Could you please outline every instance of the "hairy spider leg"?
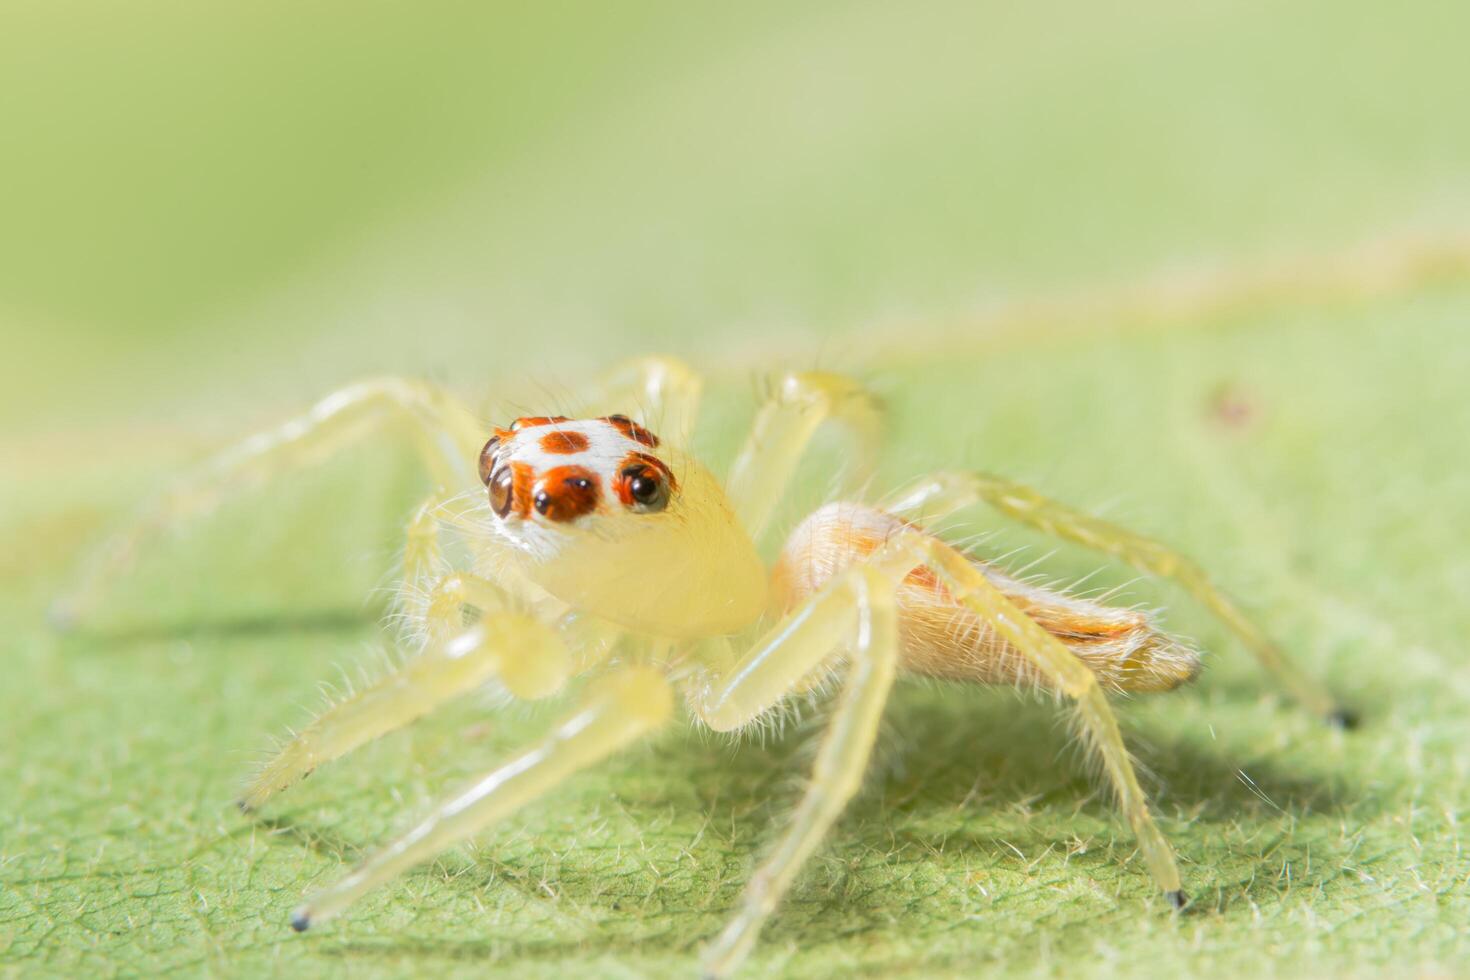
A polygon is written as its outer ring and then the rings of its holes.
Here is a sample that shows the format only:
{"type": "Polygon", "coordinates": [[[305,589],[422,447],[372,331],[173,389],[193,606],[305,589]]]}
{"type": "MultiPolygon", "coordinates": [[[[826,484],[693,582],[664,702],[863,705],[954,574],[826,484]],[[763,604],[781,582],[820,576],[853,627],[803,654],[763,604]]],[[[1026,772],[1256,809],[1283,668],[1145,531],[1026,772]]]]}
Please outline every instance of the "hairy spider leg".
{"type": "Polygon", "coordinates": [[[433,643],[382,679],[356,692],[326,710],[290,740],[251,778],[238,803],[243,811],[255,810],[276,793],[299,781],[320,766],[390,732],[414,722],[441,705],[497,679],[517,697],[538,698],[557,692],[571,671],[571,657],[556,630],[528,616],[509,612],[490,614],[446,641],[433,643]]]}
{"type": "Polygon", "coordinates": [[[955,600],[976,614],[1036,667],[1047,683],[1074,702],[1083,735],[1100,758],[1154,880],[1175,908],[1183,907],[1184,898],[1172,850],[1155,824],[1106,695],[1094,673],[1062,642],[1016,607],[967,556],[923,531],[905,528],[870,555],[854,555],[854,564],[791,613],[721,679],[704,682],[689,693],[692,708],[712,729],[731,730],[749,722],[804,685],[858,623],[853,662],[842,700],[821,746],[811,785],[787,832],[748,884],[738,913],[704,956],[706,971],[723,976],[737,969],[799,869],[858,788],[898,658],[894,592],[918,565],[926,568],[948,587],[955,600]]]}
{"type": "Polygon", "coordinates": [[[687,449],[695,426],[703,385],[702,377],[685,363],[669,356],[648,356],[628,360],[613,368],[580,395],[578,414],[587,417],[603,414],[628,414],[635,421],[658,432],[662,440],[673,446],[687,449]]]}
{"type": "MultiPolygon", "coordinates": [[[[312,464],[348,444],[396,426],[395,434],[407,437],[418,452],[438,490],[452,492],[478,486],[473,467],[483,439],[484,424],[460,400],[438,386],[407,378],[388,377],[362,381],[332,392],[296,418],[245,439],[207,462],[198,472],[152,500],[103,541],[82,565],[77,582],[51,605],[50,618],[57,627],[66,628],[89,615],[112,582],[128,571],[146,544],[191,519],[203,517],[228,498],[292,470],[312,464]]],[[[587,392],[588,398],[613,404],[630,398],[651,416],[672,418],[687,437],[697,411],[701,379],[684,363],[669,357],[645,357],[617,366],[587,392]]]]}
{"type": "Polygon", "coordinates": [[[434,492],[415,509],[405,528],[402,570],[402,593],[407,594],[420,590],[446,567],[440,536],[441,530],[439,512],[443,505],[443,492],[434,492]]]}
{"type": "Polygon", "coordinates": [[[964,554],[932,535],[909,528],[892,538],[882,550],[906,554],[935,573],[958,601],[971,610],[1035,665],[1053,687],[1074,702],[1082,734],[1100,759],[1117,797],[1117,802],[1134,833],[1152,877],[1173,907],[1181,908],[1185,901],[1173,852],[1154,821],[1104,689],[1091,669],[1057,637],[1026,615],[964,554]]]}
{"type": "Polygon", "coordinates": [[[440,493],[428,497],[415,511],[406,528],[402,580],[398,595],[398,616],[410,641],[416,641],[415,648],[446,640],[463,630],[465,607],[476,609],[483,614],[519,609],[521,605],[540,598],[539,590],[530,591],[525,583],[512,577],[509,581],[496,582],[470,573],[454,571],[443,554],[442,537],[446,527],[463,531],[472,529],[456,523],[460,516],[447,510],[440,493]]]}
{"type": "Polygon", "coordinates": [[[808,788],[782,836],[751,877],[743,893],[739,911],[702,956],[704,975],[723,977],[736,970],[750,952],[766,919],[773,913],[799,871],[859,789],[894,678],[898,662],[897,615],[892,592],[907,568],[866,563],[847,570],[826,589],[780,623],[724,681],[691,697],[695,712],[714,729],[728,731],[752,720],[802,684],[813,671],[845,645],[851,650],[842,694],[821,741],[808,788]]]}
{"type": "Polygon", "coordinates": [[[578,772],[596,764],[662,726],[671,714],[674,697],[662,673],[650,667],[634,666],[598,679],[583,704],[539,743],[532,745],[473,783],[441,801],[428,816],[374,854],[348,875],[312,896],[293,913],[292,924],[298,931],[333,917],[366,892],[490,826],[553,789],[578,772]]]}
{"type": "Polygon", "coordinates": [[[82,567],[78,583],[52,606],[52,622],[64,627],[89,614],[108,586],[129,568],[144,545],[185,521],[207,514],[226,498],[311,462],[396,422],[411,439],[439,487],[472,487],[477,484],[471,465],[480,440],[478,422],[457,400],[437,387],[409,379],[385,378],[355,384],[327,395],[305,413],[275,428],[252,436],[220,454],[194,475],[145,505],[130,521],[106,539],[82,567]]]}
{"type": "Polygon", "coordinates": [[[1250,650],[1262,667],[1305,707],[1339,727],[1353,727],[1357,721],[1355,713],[1343,707],[1323,685],[1300,670],[1275,643],[1222,592],[1196,563],[1160,542],[1053,501],[1029,487],[1001,477],[981,473],[941,472],[914,482],[889,509],[900,516],[933,519],[981,501],[1008,517],[1048,534],[1086,546],[1124,561],[1146,573],[1174,581],[1219,619],[1250,650]]]}
{"type": "Polygon", "coordinates": [[[446,575],[449,565],[444,556],[441,536],[444,530],[440,515],[443,505],[443,492],[435,492],[416,508],[405,529],[401,584],[396,597],[396,617],[420,646],[446,638],[463,627],[464,605],[473,605],[485,611],[502,608],[504,604],[498,587],[485,581],[483,588],[471,578],[446,575]]]}
{"type": "Polygon", "coordinates": [[[777,379],[772,394],[757,412],[752,428],[730,471],[726,484],[727,495],[750,536],[759,541],[794,474],[804,452],[818,428],[829,419],[851,434],[857,452],[845,475],[850,485],[860,484],[872,473],[881,432],[881,409],[872,395],[855,380],[839,375],[822,372],[789,373],[777,379]]]}

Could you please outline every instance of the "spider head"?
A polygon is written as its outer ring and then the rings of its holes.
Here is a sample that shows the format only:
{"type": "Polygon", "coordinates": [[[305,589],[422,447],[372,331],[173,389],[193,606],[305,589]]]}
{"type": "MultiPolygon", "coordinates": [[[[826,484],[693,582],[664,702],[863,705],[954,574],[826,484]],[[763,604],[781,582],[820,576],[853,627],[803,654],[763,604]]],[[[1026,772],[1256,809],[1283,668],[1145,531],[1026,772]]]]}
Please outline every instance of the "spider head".
{"type": "Polygon", "coordinates": [[[511,545],[531,579],[571,605],[631,628],[661,635],[688,637],[735,631],[757,618],[765,604],[765,571],[717,481],[689,455],[662,446],[657,436],[625,415],[573,420],[562,416],[517,418],[509,428],[497,428],[480,453],[479,472],[486,489],[496,534],[511,545]]]}
{"type": "Polygon", "coordinates": [[[481,451],[479,473],[487,488],[491,507],[510,532],[528,521],[549,526],[587,526],[623,513],[652,514],[666,510],[679,485],[670,467],[653,452],[659,448],[659,438],[624,415],[614,415],[590,420],[573,420],[563,417],[525,417],[515,420],[509,429],[498,429],[481,451]]]}

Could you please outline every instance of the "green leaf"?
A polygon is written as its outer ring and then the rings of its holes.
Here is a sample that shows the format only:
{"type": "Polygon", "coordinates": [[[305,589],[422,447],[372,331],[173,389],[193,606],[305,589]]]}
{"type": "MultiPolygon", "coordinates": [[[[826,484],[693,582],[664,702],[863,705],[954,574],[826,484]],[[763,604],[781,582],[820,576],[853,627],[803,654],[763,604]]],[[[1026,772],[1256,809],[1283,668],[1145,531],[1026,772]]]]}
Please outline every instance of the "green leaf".
{"type": "MultiPolygon", "coordinates": [[[[892,421],[876,494],[930,468],[994,469],[1174,543],[1212,569],[1298,660],[1364,715],[1359,732],[1332,732],[1286,702],[1221,629],[1176,590],[1062,547],[1036,568],[1154,606],[1207,651],[1207,672],[1192,689],[1124,702],[1120,712],[1194,903],[1171,916],[1052,706],[999,691],[906,684],[897,691],[869,782],[762,936],[750,975],[1286,976],[1455,971],[1470,957],[1470,894],[1461,835],[1470,805],[1464,596],[1470,593],[1470,402],[1464,169],[1470,132],[1431,103],[1463,88],[1463,12],[1311,5],[1153,5],[1121,14],[1080,8],[861,10],[743,5],[717,23],[654,7],[602,25],[630,46],[566,36],[550,14],[438,27],[431,14],[385,13],[360,35],[278,11],[208,29],[162,7],[126,29],[151,38],[147,72],[128,73],[127,38],[36,8],[8,33],[7,90],[46,93],[0,109],[31,152],[0,191],[0,323],[15,327],[0,429],[0,704],[6,763],[0,793],[0,971],[20,975],[688,976],[802,786],[815,722],[733,746],[681,728],[565,788],[482,840],[379,890],[322,930],[292,934],[288,911],[435,798],[545,728],[556,706],[498,712],[471,698],[322,770],[251,819],[231,806],[242,779],[273,739],[311,716],[318,686],[376,662],[388,640],[378,622],[403,520],[425,488],[406,453],[373,443],[230,505],[152,553],[86,629],[60,637],[44,626],[44,607],[103,529],[210,451],[363,371],[422,371],[485,395],[486,419],[566,399],[587,372],[621,354],[672,348],[712,374],[700,449],[722,466],[753,412],[751,378],[766,368],[820,365],[855,372],[881,393],[892,421]],[[176,157],[125,124],[144,107],[192,151],[176,157]],[[477,37],[524,41],[519,60],[496,60],[477,37]],[[315,65],[336,66],[330,86],[311,88],[315,65]]],[[[977,511],[958,530],[1022,565],[1054,546],[977,511]]],[[[803,472],[788,518],[826,498],[832,445],[803,472]]]]}

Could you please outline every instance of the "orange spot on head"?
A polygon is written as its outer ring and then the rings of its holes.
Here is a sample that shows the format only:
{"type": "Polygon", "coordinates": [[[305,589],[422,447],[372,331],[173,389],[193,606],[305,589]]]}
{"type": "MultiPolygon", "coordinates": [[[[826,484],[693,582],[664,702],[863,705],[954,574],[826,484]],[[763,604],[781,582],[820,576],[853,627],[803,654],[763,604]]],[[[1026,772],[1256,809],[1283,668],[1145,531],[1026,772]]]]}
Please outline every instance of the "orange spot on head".
{"type": "Polygon", "coordinates": [[[632,480],[639,475],[648,474],[662,480],[670,490],[676,490],[678,485],[676,480],[668,466],[661,460],[651,454],[635,451],[627,454],[618,467],[618,477],[614,489],[620,501],[626,506],[633,506],[636,502],[632,493],[632,480]]]}
{"type": "Polygon", "coordinates": [[[541,449],[549,454],[564,455],[570,455],[585,451],[589,448],[589,440],[583,433],[565,430],[555,430],[541,437],[540,442],[541,449]]]}
{"type": "Polygon", "coordinates": [[[625,437],[651,448],[657,448],[660,440],[652,433],[626,416],[619,414],[615,414],[601,419],[619,430],[625,437]]]}
{"type": "Polygon", "coordinates": [[[549,520],[557,522],[572,521],[596,509],[599,496],[599,483],[597,475],[587,468],[578,466],[560,466],[546,471],[537,482],[532,497],[536,511],[549,520]]]}
{"type": "Polygon", "coordinates": [[[532,497],[532,487],[535,480],[535,473],[530,465],[522,462],[511,462],[511,467],[513,476],[512,491],[512,507],[519,517],[523,519],[529,516],[532,497]]]}

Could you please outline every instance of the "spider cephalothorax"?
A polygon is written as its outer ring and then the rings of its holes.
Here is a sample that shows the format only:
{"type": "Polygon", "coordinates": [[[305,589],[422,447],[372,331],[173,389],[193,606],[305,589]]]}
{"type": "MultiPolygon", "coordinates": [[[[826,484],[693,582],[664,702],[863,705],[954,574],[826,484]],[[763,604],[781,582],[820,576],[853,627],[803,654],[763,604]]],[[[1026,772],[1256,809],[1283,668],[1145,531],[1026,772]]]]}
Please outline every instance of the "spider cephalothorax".
{"type": "Polygon", "coordinates": [[[578,421],[563,417],[519,417],[508,429],[497,429],[480,453],[479,472],[496,515],[503,519],[528,520],[535,514],[551,523],[566,523],[598,513],[605,515],[616,505],[641,515],[665,510],[678,482],[667,464],[651,452],[660,445],[657,437],[625,416],[615,415],[578,421]]]}
{"type": "Polygon", "coordinates": [[[733,632],[751,623],[765,609],[766,576],[755,550],[713,476],[688,454],[662,445],[657,435],[622,414],[595,418],[523,417],[496,431],[479,453],[479,472],[494,519],[489,526],[512,546],[524,574],[558,599],[628,628],[676,638],[733,632]],[[630,575],[636,576],[638,588],[628,588],[630,575]]]}
{"type": "Polygon", "coordinates": [[[700,387],[696,375],[674,360],[652,357],[613,374],[597,401],[644,406],[644,416],[677,420],[666,443],[627,415],[524,417],[489,437],[459,400],[432,386],[390,377],[344,389],[277,431],[248,441],[106,544],[64,611],[74,616],[131,558],[141,540],[259,476],[300,463],[390,417],[409,421],[437,487],[410,524],[404,562],[405,632],[420,644],[397,671],[331,707],[286,744],[250,781],[239,802],[247,812],[332,759],[493,681],[515,698],[550,698],[575,674],[591,674],[580,705],[545,737],[449,798],[356,870],[311,896],[290,919],[298,930],[336,915],[367,891],[503,818],[565,780],[669,723],[681,699],[693,721],[720,732],[756,723],[828,670],[843,677],[812,771],[812,784],[748,887],[728,927],[705,952],[705,972],[724,976],[744,961],[762,925],[859,786],[895,675],[904,672],[972,682],[1042,687],[1074,702],[1080,729],[1117,796],[1152,878],[1175,909],[1185,904],[1173,851],[1154,822],[1108,701],[1108,691],[1163,691],[1195,678],[1197,651],[1160,630],[1152,616],[1022,583],[925,528],[961,508],[982,503],[1022,522],[1174,579],[1218,616],[1299,699],[1335,721],[1349,721],[1321,687],[1301,675],[1199,568],[1162,545],[1058,504],[1015,482],[977,472],[944,472],[921,478],[884,508],[836,500],[797,525],[769,573],[755,549],[815,429],[836,421],[863,442],[877,434],[877,404],[851,380],[816,372],[788,375],[775,384],[724,484],[684,450],[700,387]],[[456,567],[440,538],[451,534],[468,567],[456,567]]]}

